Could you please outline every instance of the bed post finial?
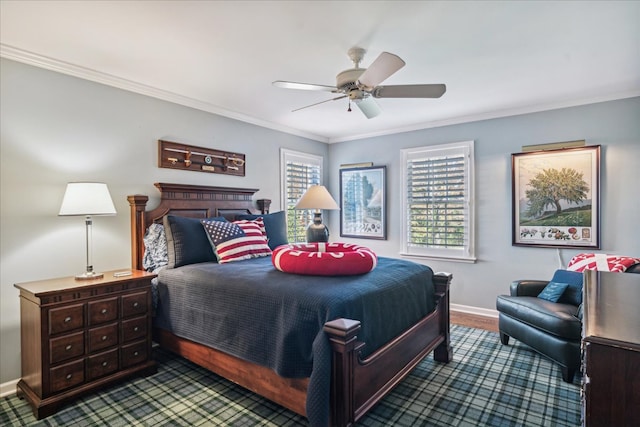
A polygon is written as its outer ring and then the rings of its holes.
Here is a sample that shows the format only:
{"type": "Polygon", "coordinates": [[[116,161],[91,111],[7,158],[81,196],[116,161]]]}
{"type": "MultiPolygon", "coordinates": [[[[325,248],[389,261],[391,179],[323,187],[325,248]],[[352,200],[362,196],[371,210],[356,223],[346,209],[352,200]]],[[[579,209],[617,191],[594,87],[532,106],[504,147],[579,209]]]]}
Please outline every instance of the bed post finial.
{"type": "Polygon", "coordinates": [[[361,328],[360,321],[349,319],[340,318],[325,323],[323,329],[328,335],[332,350],[333,368],[331,382],[331,426],[345,426],[352,425],[356,420],[356,410],[355,391],[353,381],[359,351],[364,347],[364,343],[357,341],[357,334],[361,328]]]}
{"type": "Polygon", "coordinates": [[[268,214],[270,209],[271,200],[269,199],[258,199],[256,202],[257,206],[261,213],[262,214],[268,214]]]}
{"type": "Polygon", "coordinates": [[[145,214],[146,204],[149,198],[144,195],[131,195],[127,197],[130,205],[131,235],[131,247],[132,269],[140,270],[144,270],[142,263],[144,252],[144,242],[143,240],[145,231],[145,214]]]}

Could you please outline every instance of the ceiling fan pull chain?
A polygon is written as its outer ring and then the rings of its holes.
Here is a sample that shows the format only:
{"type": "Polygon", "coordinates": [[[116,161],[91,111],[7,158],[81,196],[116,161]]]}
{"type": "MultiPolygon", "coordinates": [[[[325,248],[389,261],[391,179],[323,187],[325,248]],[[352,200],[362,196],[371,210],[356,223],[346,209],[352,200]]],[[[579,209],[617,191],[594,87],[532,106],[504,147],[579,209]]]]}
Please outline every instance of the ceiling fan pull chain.
{"type": "Polygon", "coordinates": [[[346,111],[350,112],[352,111],[351,106],[351,100],[349,100],[348,103],[348,110],[346,111]]]}

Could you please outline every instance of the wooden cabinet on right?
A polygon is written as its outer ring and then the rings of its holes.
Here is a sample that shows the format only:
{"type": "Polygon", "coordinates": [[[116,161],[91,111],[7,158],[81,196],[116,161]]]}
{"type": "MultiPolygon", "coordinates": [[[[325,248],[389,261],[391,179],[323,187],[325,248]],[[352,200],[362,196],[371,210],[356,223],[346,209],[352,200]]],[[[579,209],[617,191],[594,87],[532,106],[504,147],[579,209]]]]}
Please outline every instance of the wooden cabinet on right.
{"type": "Polygon", "coordinates": [[[590,271],[585,273],[584,289],[583,350],[583,423],[584,427],[640,426],[640,306],[640,275],[590,271]]]}

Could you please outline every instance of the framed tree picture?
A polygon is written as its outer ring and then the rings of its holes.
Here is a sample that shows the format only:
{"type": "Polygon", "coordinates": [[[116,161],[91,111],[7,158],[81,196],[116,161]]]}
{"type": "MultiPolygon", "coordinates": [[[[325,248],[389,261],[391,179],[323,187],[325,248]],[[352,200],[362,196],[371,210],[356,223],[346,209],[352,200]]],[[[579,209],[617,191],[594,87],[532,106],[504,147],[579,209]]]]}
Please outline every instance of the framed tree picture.
{"type": "Polygon", "coordinates": [[[340,218],[340,235],[344,237],[351,237],[375,239],[386,239],[386,196],[385,192],[386,166],[373,166],[356,168],[340,169],[340,218]]]}
{"type": "Polygon", "coordinates": [[[512,244],[519,246],[556,247],[600,249],[600,199],[599,195],[600,171],[600,145],[575,148],[512,154],[512,244]]]}

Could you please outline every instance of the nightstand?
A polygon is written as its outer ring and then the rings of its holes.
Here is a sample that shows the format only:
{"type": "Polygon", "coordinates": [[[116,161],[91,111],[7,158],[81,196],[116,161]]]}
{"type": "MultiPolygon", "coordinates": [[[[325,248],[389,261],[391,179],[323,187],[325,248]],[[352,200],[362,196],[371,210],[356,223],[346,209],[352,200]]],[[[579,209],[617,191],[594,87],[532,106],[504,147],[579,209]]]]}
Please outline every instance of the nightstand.
{"type": "Polygon", "coordinates": [[[22,377],[17,386],[17,395],[28,400],[37,419],[46,417],[56,412],[59,406],[89,392],[135,374],[151,375],[157,371],[156,364],[152,359],[151,316],[152,308],[151,281],[156,275],[147,272],[134,270],[131,275],[115,277],[116,271],[105,272],[103,278],[92,280],[77,280],[71,277],[15,284],[20,291],[22,377]]]}

